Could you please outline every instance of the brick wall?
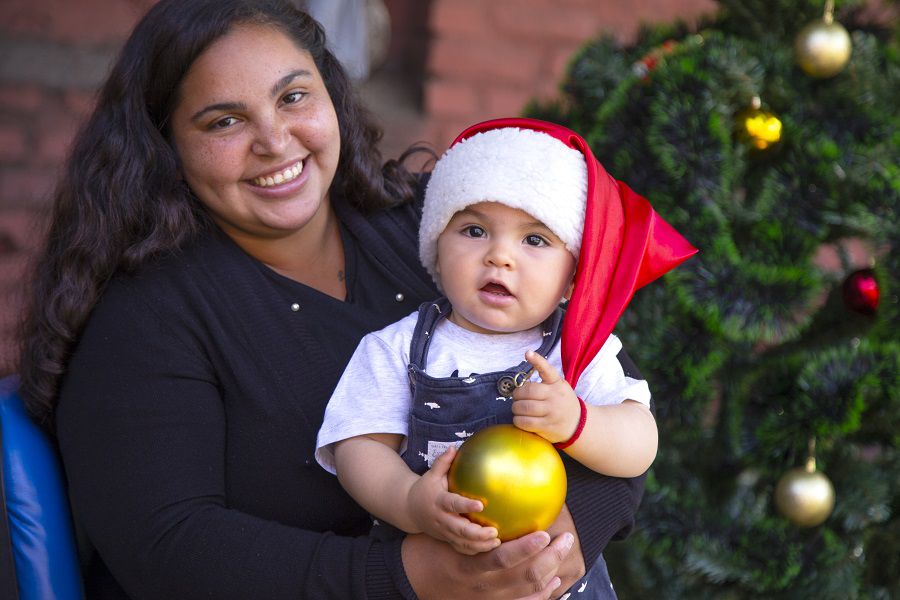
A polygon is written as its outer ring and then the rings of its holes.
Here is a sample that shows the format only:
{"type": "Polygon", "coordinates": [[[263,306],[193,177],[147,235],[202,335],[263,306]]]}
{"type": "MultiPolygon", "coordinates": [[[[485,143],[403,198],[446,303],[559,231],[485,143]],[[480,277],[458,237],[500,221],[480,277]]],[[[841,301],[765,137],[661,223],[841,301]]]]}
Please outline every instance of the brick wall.
{"type": "Polygon", "coordinates": [[[690,19],[714,9],[716,5],[710,0],[634,0],[630,2],[578,0],[433,0],[429,23],[432,34],[425,91],[425,108],[429,140],[441,150],[466,126],[483,119],[519,115],[529,98],[547,99],[555,96],[563,73],[574,52],[586,41],[603,32],[611,33],[624,42],[633,39],[639,25],[644,22],[670,22],[677,18],[690,19]]]}
{"type": "MultiPolygon", "coordinates": [[[[642,20],[669,21],[676,17],[690,18],[715,6],[712,0],[635,0],[625,3],[608,0],[385,0],[395,28],[386,70],[389,76],[405,76],[413,106],[398,116],[387,84],[387,96],[373,96],[373,108],[386,126],[386,156],[422,138],[440,151],[464,126],[486,118],[518,114],[529,98],[553,96],[568,60],[579,45],[604,29],[627,41],[642,20]]],[[[40,209],[45,207],[74,131],[92,106],[94,94],[124,38],[154,0],[3,0],[0,12],[0,376],[13,370],[12,331],[18,319],[24,269],[40,238],[40,209]]]]}
{"type": "Polygon", "coordinates": [[[153,0],[4,0],[0,13],[0,376],[13,369],[13,331],[17,322],[25,268],[41,237],[41,209],[45,207],[71,139],[79,124],[92,107],[94,92],[106,73],[109,63],[130,29],[153,0]]]}

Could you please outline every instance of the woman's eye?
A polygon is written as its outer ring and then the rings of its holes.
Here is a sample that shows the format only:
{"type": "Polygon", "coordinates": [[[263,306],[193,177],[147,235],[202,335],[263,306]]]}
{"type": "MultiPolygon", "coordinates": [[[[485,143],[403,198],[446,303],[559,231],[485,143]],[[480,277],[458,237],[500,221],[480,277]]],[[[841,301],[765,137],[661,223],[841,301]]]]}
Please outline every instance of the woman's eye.
{"type": "Polygon", "coordinates": [[[296,91],[286,94],[281,100],[286,104],[294,104],[300,101],[304,97],[304,92],[296,91]]]}
{"type": "Polygon", "coordinates": [[[231,116],[227,116],[220,119],[214,122],[211,126],[211,128],[216,129],[225,129],[232,126],[237,122],[237,118],[231,116]]]}
{"type": "Polygon", "coordinates": [[[525,237],[524,240],[525,243],[530,246],[542,246],[547,245],[547,241],[541,236],[536,234],[530,234],[525,237]]]}
{"type": "Polygon", "coordinates": [[[466,227],[462,230],[465,236],[466,234],[468,237],[477,238],[485,237],[486,233],[482,227],[475,225],[471,225],[466,227]]]}

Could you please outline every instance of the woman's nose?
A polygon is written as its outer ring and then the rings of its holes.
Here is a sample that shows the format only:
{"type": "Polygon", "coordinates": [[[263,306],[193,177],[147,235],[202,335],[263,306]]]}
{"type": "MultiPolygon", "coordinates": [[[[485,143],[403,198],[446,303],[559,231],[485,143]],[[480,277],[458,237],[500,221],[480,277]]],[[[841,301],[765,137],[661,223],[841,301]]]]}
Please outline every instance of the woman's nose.
{"type": "Polygon", "coordinates": [[[252,150],[255,154],[262,155],[270,155],[277,156],[284,152],[287,147],[290,136],[288,125],[285,120],[279,118],[275,116],[269,120],[260,123],[256,130],[256,134],[252,146],[252,150]]]}

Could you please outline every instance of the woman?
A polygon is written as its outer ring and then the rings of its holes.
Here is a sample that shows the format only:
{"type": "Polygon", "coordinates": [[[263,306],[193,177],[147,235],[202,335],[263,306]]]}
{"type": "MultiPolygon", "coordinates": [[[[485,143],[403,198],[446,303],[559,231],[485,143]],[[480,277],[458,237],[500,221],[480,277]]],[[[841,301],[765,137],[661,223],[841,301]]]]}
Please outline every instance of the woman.
{"type": "Polygon", "coordinates": [[[389,544],[366,538],[370,519],[313,460],[315,437],[329,395],[361,336],[409,313],[436,292],[416,258],[416,180],[394,162],[379,169],[378,134],[356,103],[344,72],[326,48],[323,32],[309,17],[279,0],[162,0],[137,25],[103,89],[94,112],[78,136],[56,196],[47,245],[36,271],[20,369],[23,395],[35,417],[57,433],[77,523],[94,551],[85,575],[90,598],[349,598],[444,597],[547,598],[579,577],[612,536],[629,528],[641,489],[641,480],[599,479],[572,469],[564,534],[535,533],[473,558],[420,534],[389,544]]]}

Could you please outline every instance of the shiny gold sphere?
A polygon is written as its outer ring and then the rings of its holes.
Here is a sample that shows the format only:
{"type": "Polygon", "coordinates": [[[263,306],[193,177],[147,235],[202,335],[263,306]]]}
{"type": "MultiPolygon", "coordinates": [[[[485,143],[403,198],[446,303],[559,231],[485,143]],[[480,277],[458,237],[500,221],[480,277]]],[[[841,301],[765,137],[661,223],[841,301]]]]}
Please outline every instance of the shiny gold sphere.
{"type": "Polygon", "coordinates": [[[776,144],[781,140],[782,132],[782,122],[772,113],[756,108],[750,108],[739,113],[737,117],[739,133],[746,143],[758,150],[764,150],[776,144]]]}
{"type": "Polygon", "coordinates": [[[834,76],[842,70],[849,60],[852,52],[852,42],[847,30],[839,23],[820,20],[809,24],[800,31],[795,39],[794,48],[796,62],[810,76],[820,78],[826,78],[834,76]]]}
{"type": "Polygon", "coordinates": [[[483,512],[465,514],[469,519],[482,525],[496,527],[502,541],[514,539],[531,532],[545,529],[554,522],[564,504],[567,487],[565,468],[558,452],[551,443],[537,435],[520,429],[512,425],[495,425],[479,431],[462,444],[448,474],[449,491],[480,500],[484,506],[483,512]]]}
{"type": "Polygon", "coordinates": [[[781,514],[800,527],[814,527],[825,521],[831,513],[835,503],[835,494],[833,486],[829,479],[822,473],[818,471],[798,467],[788,471],[778,481],[774,494],[775,504],[781,514]]]}

